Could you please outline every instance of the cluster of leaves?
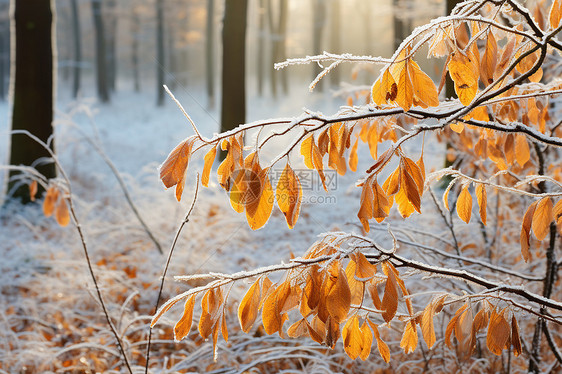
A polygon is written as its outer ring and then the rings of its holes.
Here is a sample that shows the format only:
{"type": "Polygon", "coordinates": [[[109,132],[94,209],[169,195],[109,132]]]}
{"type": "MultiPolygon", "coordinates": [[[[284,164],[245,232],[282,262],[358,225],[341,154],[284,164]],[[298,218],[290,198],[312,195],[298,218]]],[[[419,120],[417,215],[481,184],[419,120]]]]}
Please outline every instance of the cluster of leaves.
{"type": "MultiPolygon", "coordinates": [[[[498,207],[492,218],[496,228],[502,225],[504,214],[499,208],[500,194],[506,195],[511,208],[528,203],[521,196],[534,198],[522,216],[520,242],[522,259],[531,261],[531,228],[538,242],[550,235],[550,243],[562,234],[562,166],[555,162],[549,167],[548,160],[559,160],[562,128],[551,120],[549,97],[561,93],[562,83],[555,78],[545,83],[543,68],[547,55],[562,52],[562,46],[555,36],[561,29],[562,1],[551,2],[548,18],[543,15],[544,4],[535,6],[532,12],[513,1],[501,2],[472,1],[458,5],[452,16],[438,19],[414,31],[390,60],[377,60],[386,64],[372,86],[370,105],[344,108],[331,118],[313,114],[290,121],[273,121],[241,126],[230,132],[206,140],[197,132],[174,149],[161,167],[160,176],[166,187],[176,186],[176,198],[181,199],[189,159],[200,149],[209,148],[205,157],[202,180],[206,187],[219,146],[227,154],[217,170],[219,185],[229,193],[231,205],[239,214],[244,212],[251,229],[259,229],[269,220],[275,199],[290,228],[294,227],[299,215],[302,192],[299,180],[290,165],[289,156],[299,144],[306,167],[317,172],[325,188],[325,168],[331,168],[341,175],[357,169],[359,140],[367,144],[374,162],[357,185],[362,189],[358,216],[365,232],[370,232],[369,220],[383,221],[390,215],[392,206],[396,203],[398,213],[405,218],[416,212],[421,213],[422,198],[430,183],[447,174],[453,178],[443,194],[444,209],[449,210],[450,191],[458,191],[454,204],[459,218],[468,224],[471,220],[474,194],[478,204],[479,220],[486,236],[488,189],[493,192],[498,207]],[[450,143],[456,166],[426,175],[422,145],[419,159],[415,161],[404,153],[402,144],[428,131],[438,132],[437,137],[450,143]],[[436,86],[412,58],[424,43],[429,45],[429,57],[446,57],[440,86],[436,86]],[[293,140],[286,150],[265,167],[260,164],[260,150],[272,139],[292,132],[293,140]],[[243,137],[247,130],[285,124],[287,129],[256,142],[254,151],[244,156],[243,137]],[[452,80],[459,100],[440,101],[438,97],[448,74],[452,80]],[[272,166],[286,158],[287,162],[274,193],[269,175],[272,166]],[[398,164],[382,184],[377,180],[392,160],[398,164]],[[378,146],[386,141],[386,151],[379,155],[378,146]],[[436,124],[422,123],[423,119],[432,119],[436,124]]],[[[293,309],[301,313],[285,333],[290,337],[307,335],[316,342],[333,347],[341,335],[348,357],[365,359],[369,356],[374,336],[382,358],[388,362],[389,350],[378,330],[381,322],[388,325],[397,318],[404,323],[401,346],[407,354],[416,350],[419,326],[429,349],[436,341],[432,318],[445,306],[462,299],[448,291],[435,297],[419,312],[415,313],[409,292],[395,266],[417,266],[397,261],[388,253],[372,244],[343,251],[341,237],[328,235],[322,241],[312,246],[304,256],[293,260],[285,273],[280,282],[274,283],[266,276],[274,270],[262,269],[239,276],[225,277],[172,298],[156,314],[153,324],[178,301],[186,299],[184,315],[176,325],[175,336],[179,341],[189,333],[196,295],[202,295],[199,333],[204,338],[211,336],[216,347],[219,331],[228,340],[224,314],[226,299],[223,287],[240,279],[257,277],[240,304],[239,319],[242,330],[248,332],[261,312],[265,333],[285,335],[283,326],[293,309]],[[408,314],[397,315],[398,301],[404,302],[408,314]],[[363,254],[365,248],[378,250],[377,254],[363,254]],[[385,288],[381,301],[378,288],[385,288]]],[[[495,356],[512,346],[516,356],[522,352],[517,321],[512,307],[501,308],[498,302],[491,303],[481,294],[478,301],[468,301],[455,312],[447,326],[444,341],[449,345],[454,331],[458,356],[465,357],[473,352],[478,331],[487,327],[486,345],[495,356]]],[[[441,272],[471,282],[464,269],[441,272]]],[[[508,297],[507,304],[521,306],[508,297]]]]}

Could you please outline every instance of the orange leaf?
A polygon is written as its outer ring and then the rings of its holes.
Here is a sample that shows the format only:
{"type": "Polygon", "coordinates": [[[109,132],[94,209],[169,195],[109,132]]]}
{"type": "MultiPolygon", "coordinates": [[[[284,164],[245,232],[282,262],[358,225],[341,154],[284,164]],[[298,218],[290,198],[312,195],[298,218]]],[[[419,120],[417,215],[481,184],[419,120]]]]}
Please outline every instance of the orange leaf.
{"type": "Polygon", "coordinates": [[[351,171],[356,172],[358,163],[358,159],[357,152],[358,142],[359,138],[357,138],[352,148],[351,149],[349,159],[349,166],[351,171]]]}
{"type": "Polygon", "coordinates": [[[373,338],[373,334],[369,326],[370,325],[366,322],[365,321],[361,327],[361,331],[363,340],[363,344],[361,353],[359,357],[364,361],[369,357],[371,350],[372,342],[373,338]]]}
{"type": "Polygon", "coordinates": [[[367,320],[368,322],[372,329],[373,329],[374,335],[377,341],[377,345],[378,347],[379,353],[385,362],[388,363],[390,360],[390,351],[387,344],[380,338],[380,334],[378,330],[377,326],[368,319],[367,320]]]}
{"type": "Polygon", "coordinates": [[[408,322],[407,321],[404,331],[400,344],[400,347],[403,348],[406,354],[414,352],[417,345],[418,339],[416,327],[415,322],[412,320],[408,322]]]}
{"type": "Polygon", "coordinates": [[[30,183],[29,187],[30,199],[31,201],[35,201],[35,197],[37,193],[38,189],[38,185],[36,180],[34,180],[30,183]]]}
{"type": "Polygon", "coordinates": [[[553,205],[552,201],[549,197],[545,197],[537,203],[536,208],[533,215],[532,222],[532,226],[533,232],[538,240],[541,241],[544,239],[549,231],[549,226],[553,219],[553,205]]]}
{"type": "Polygon", "coordinates": [[[476,193],[477,200],[479,207],[479,213],[483,224],[486,225],[487,219],[487,213],[486,209],[487,205],[487,193],[484,184],[477,184],[475,189],[476,193]]]}
{"type": "Polygon", "coordinates": [[[345,319],[349,310],[351,303],[351,292],[347,282],[347,278],[342,268],[338,265],[339,269],[338,270],[337,278],[327,294],[326,301],[326,306],[327,306],[329,315],[333,318],[336,323],[339,323],[345,319]]]}
{"type": "Polygon", "coordinates": [[[61,196],[59,199],[55,209],[55,218],[58,224],[63,227],[68,225],[70,221],[70,217],[68,209],[65,198],[61,196]]]}
{"type": "Polygon", "coordinates": [[[50,217],[53,214],[55,210],[55,204],[57,200],[59,195],[59,191],[54,186],[50,186],[47,190],[45,198],[43,204],[43,212],[46,217],[50,217]]]}
{"type": "Polygon", "coordinates": [[[248,333],[257,318],[260,299],[260,293],[259,278],[249,289],[240,303],[238,311],[238,316],[241,328],[246,333],[248,333]]]}
{"type": "Polygon", "coordinates": [[[396,97],[396,101],[401,108],[405,111],[409,110],[413,104],[414,95],[414,91],[413,84],[411,78],[411,74],[407,68],[409,59],[404,63],[399,71],[399,77],[398,88],[396,97]]]}
{"type": "Polygon", "coordinates": [[[433,107],[439,105],[438,93],[434,83],[430,77],[426,73],[422,71],[418,64],[412,60],[408,60],[408,69],[410,70],[412,83],[414,88],[414,96],[417,102],[417,104],[425,108],[429,106],[433,107]]]}
{"type": "Polygon", "coordinates": [[[426,306],[422,315],[421,327],[422,329],[422,334],[427,345],[431,349],[433,345],[434,345],[436,341],[433,318],[434,314],[434,306],[433,302],[426,306]]]}
{"type": "Polygon", "coordinates": [[[188,165],[192,147],[197,137],[193,136],[186,139],[173,149],[164,162],[160,167],[160,178],[167,189],[175,185],[179,184],[176,189],[176,197],[179,201],[181,197],[181,192],[183,189],[183,182],[188,165]]]}
{"type": "Polygon", "coordinates": [[[394,273],[388,269],[385,263],[383,263],[383,269],[387,277],[384,294],[382,302],[382,307],[384,311],[382,314],[383,319],[388,323],[395,315],[397,310],[398,304],[397,282],[394,273]]]}
{"type": "Polygon", "coordinates": [[[517,357],[522,353],[522,349],[517,321],[516,322],[515,316],[512,316],[511,327],[511,338],[512,344],[514,348],[514,353],[515,357],[517,357]]]}
{"type": "Polygon", "coordinates": [[[304,156],[304,162],[306,167],[310,169],[314,169],[313,158],[313,149],[314,141],[313,134],[311,134],[303,140],[301,144],[300,154],[304,156]]]}
{"type": "Polygon", "coordinates": [[[288,163],[287,164],[278,182],[276,189],[276,197],[279,208],[284,214],[289,228],[293,228],[299,216],[302,193],[300,182],[288,163]]]}
{"type": "Polygon", "coordinates": [[[453,348],[452,347],[450,339],[452,333],[455,328],[457,321],[465,310],[467,309],[468,305],[469,304],[465,304],[457,310],[454,316],[449,322],[446,328],[445,337],[445,342],[449,348],[453,348]]]}
{"type": "Polygon", "coordinates": [[[462,104],[466,106],[474,99],[478,88],[478,77],[475,73],[473,63],[470,58],[459,51],[457,51],[451,54],[451,58],[448,65],[448,69],[451,77],[455,84],[455,91],[462,104]]]}
{"type": "Polygon", "coordinates": [[[308,334],[308,330],[307,326],[308,324],[307,319],[303,318],[294,323],[289,327],[287,331],[287,335],[292,338],[296,338],[308,334]]]}
{"type": "Polygon", "coordinates": [[[396,99],[397,91],[397,86],[393,78],[388,69],[386,69],[380,77],[380,78],[376,80],[372,88],[371,93],[372,98],[374,103],[378,105],[382,105],[387,103],[396,99]]]}
{"type": "Polygon", "coordinates": [[[263,227],[268,220],[272,212],[274,200],[274,194],[268,175],[268,168],[262,170],[260,166],[256,163],[252,171],[252,178],[249,189],[246,191],[249,195],[247,199],[246,210],[246,214],[247,220],[251,229],[255,230],[263,227]]]}
{"type": "Polygon", "coordinates": [[[186,300],[184,308],[184,312],[181,318],[174,327],[174,337],[175,341],[179,342],[186,336],[187,336],[191,328],[192,323],[193,311],[195,303],[195,294],[186,300]]]}
{"type": "Polygon", "coordinates": [[[287,317],[285,313],[282,313],[282,308],[290,293],[290,285],[288,281],[285,281],[270,294],[264,303],[262,314],[262,320],[264,328],[267,334],[270,335],[281,330],[283,324],[287,317]]]}
{"type": "Polygon", "coordinates": [[[209,178],[212,166],[216,156],[217,151],[217,147],[213,146],[205,156],[204,159],[204,166],[201,179],[202,183],[202,185],[206,187],[208,186],[209,178]]]}
{"type": "Polygon", "coordinates": [[[498,57],[497,50],[497,43],[495,38],[492,32],[488,32],[487,37],[485,51],[480,64],[481,81],[487,86],[493,82],[494,78],[494,74],[496,67],[498,57]]]}
{"type": "Polygon", "coordinates": [[[530,151],[528,143],[525,135],[521,134],[517,134],[515,138],[515,157],[517,162],[520,166],[524,166],[526,162],[530,159],[530,151]]]}
{"type": "Polygon", "coordinates": [[[359,326],[359,321],[356,315],[348,319],[342,330],[342,335],[343,343],[345,351],[350,358],[354,360],[360,355],[363,349],[363,335],[361,330],[359,326]]]}
{"type": "Polygon", "coordinates": [[[530,260],[530,254],[529,250],[530,244],[530,232],[534,213],[536,208],[537,202],[535,202],[530,205],[525,213],[522,222],[522,227],[520,237],[521,251],[523,259],[527,262],[530,260]]]}
{"type": "Polygon", "coordinates": [[[462,190],[457,201],[456,209],[459,217],[460,218],[467,223],[469,223],[471,217],[472,205],[472,197],[468,189],[469,185],[466,185],[462,190]]]}
{"type": "Polygon", "coordinates": [[[552,29],[556,29],[560,24],[560,23],[562,16],[562,0],[554,0],[551,7],[549,15],[549,22],[552,29]]]}
{"type": "Polygon", "coordinates": [[[355,272],[355,276],[360,279],[370,279],[375,275],[376,271],[376,266],[370,263],[362,252],[356,252],[356,258],[355,256],[357,266],[355,272]]]}
{"type": "Polygon", "coordinates": [[[498,314],[494,309],[490,318],[486,342],[488,349],[494,354],[499,356],[506,344],[510,336],[510,327],[508,323],[504,317],[504,309],[498,314]]]}

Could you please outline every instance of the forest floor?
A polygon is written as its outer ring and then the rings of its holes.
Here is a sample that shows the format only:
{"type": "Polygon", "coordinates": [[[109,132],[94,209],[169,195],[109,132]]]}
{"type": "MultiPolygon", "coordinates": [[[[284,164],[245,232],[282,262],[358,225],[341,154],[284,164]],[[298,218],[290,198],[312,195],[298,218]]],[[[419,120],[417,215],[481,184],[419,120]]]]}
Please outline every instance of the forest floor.
{"type": "MultiPolygon", "coordinates": [[[[61,94],[56,115],[56,149],[62,165],[70,176],[79,222],[84,231],[93,268],[112,319],[123,340],[134,372],[144,372],[148,324],[153,313],[166,256],[159,254],[128,205],[116,178],[90,142],[100,145],[119,171],[141,215],[167,254],[176,231],[192,201],[197,171],[201,171],[203,155],[198,155],[190,164],[182,203],[176,201],[172,190],[166,191],[158,178],[158,166],[178,143],[193,132],[187,121],[170,99],[164,108],[155,108],[153,95],[119,91],[108,105],[99,105],[91,97],[74,101],[61,94]]],[[[52,218],[43,217],[40,202],[29,206],[11,204],[4,208],[0,220],[0,373],[75,372],[123,372],[125,368],[96,297],[78,234],[73,224],[61,229],[52,218]]],[[[372,161],[365,146],[360,148],[358,172],[336,177],[334,187],[326,194],[315,186],[307,191],[298,224],[290,231],[280,211],[276,207],[266,227],[256,231],[249,229],[243,214],[234,213],[213,172],[209,188],[200,188],[194,210],[178,241],[166,279],[162,302],[194,285],[174,282],[173,276],[209,272],[233,272],[287,261],[293,253],[300,256],[316,239],[318,234],[334,230],[360,231],[357,216],[360,192],[355,183],[372,161]]],[[[232,309],[227,318],[230,334],[229,342],[219,341],[218,360],[214,362],[211,342],[199,339],[195,327],[183,342],[173,342],[173,327],[182,312],[181,307],[173,308],[154,329],[149,372],[277,372],[281,370],[315,372],[364,372],[388,366],[378,357],[363,363],[349,361],[340,345],[334,352],[307,339],[283,340],[277,336],[267,336],[256,326],[249,335],[241,333],[236,316],[237,303],[230,303],[232,309]]],[[[277,99],[253,97],[248,106],[249,121],[267,118],[299,115],[304,107],[333,114],[345,100],[328,94],[309,94],[305,86],[293,88],[291,95],[277,99]]],[[[205,136],[210,136],[217,131],[218,111],[205,109],[204,95],[180,90],[176,94],[205,136]]],[[[9,105],[3,102],[0,107],[0,142],[0,153],[7,155],[9,105]]],[[[230,292],[230,301],[239,299],[247,285],[240,284],[230,292]]],[[[432,147],[434,164],[442,162],[440,147],[432,147]]],[[[269,150],[273,155],[285,145],[280,143],[269,150]]],[[[301,159],[295,159],[293,167],[304,166],[301,159]]],[[[389,341],[390,347],[398,348],[399,341],[389,341]]],[[[393,369],[399,368],[400,362],[392,360],[393,369]]],[[[419,156],[419,146],[413,152],[419,156]]]]}

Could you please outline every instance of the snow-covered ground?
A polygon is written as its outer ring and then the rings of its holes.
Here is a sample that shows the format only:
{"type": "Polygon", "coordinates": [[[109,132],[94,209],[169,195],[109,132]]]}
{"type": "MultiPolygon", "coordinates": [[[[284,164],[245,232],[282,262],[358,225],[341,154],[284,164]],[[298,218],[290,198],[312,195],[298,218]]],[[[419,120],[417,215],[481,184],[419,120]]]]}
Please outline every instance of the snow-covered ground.
{"type": "MultiPolygon", "coordinates": [[[[133,364],[140,370],[146,336],[146,323],[153,310],[165,257],[159,254],[131,211],[111,170],[87,139],[99,145],[118,169],[142,217],[167,252],[177,228],[190,205],[194,190],[195,173],[202,170],[202,155],[197,156],[190,164],[186,190],[181,204],[176,201],[172,190],[166,191],[158,178],[157,167],[176,144],[191,134],[192,130],[178,108],[170,99],[163,108],[155,107],[153,93],[136,93],[125,90],[116,93],[109,105],[99,105],[93,96],[71,101],[66,92],[60,93],[56,107],[56,147],[60,162],[70,176],[78,218],[84,231],[94,268],[111,315],[128,343],[133,364]]],[[[120,370],[113,340],[104,323],[76,230],[71,226],[60,228],[52,218],[43,217],[39,204],[25,207],[12,204],[2,213],[0,229],[0,248],[3,259],[0,263],[0,329],[7,333],[0,338],[0,371],[13,372],[61,371],[75,369],[120,370]]],[[[226,194],[212,181],[210,188],[201,188],[195,209],[181,236],[172,260],[164,293],[164,300],[186,289],[185,285],[173,283],[172,276],[212,271],[231,272],[287,261],[291,253],[302,254],[316,239],[318,234],[337,229],[356,230],[360,190],[353,185],[360,174],[349,173],[337,179],[337,187],[327,195],[317,188],[304,194],[323,203],[303,205],[298,223],[293,230],[288,229],[283,216],[276,208],[268,224],[257,232],[250,230],[243,215],[235,213],[230,207],[226,194]]],[[[301,87],[294,84],[290,96],[275,99],[251,97],[248,102],[248,122],[258,119],[299,115],[305,108],[332,114],[344,100],[332,98],[331,93],[309,93],[306,84],[301,87]]],[[[207,109],[203,88],[179,89],[174,92],[205,136],[211,136],[218,131],[219,112],[207,109]]],[[[164,360],[174,361],[173,352],[183,346],[170,343],[171,330],[164,328],[156,331],[158,338],[151,367],[157,372],[177,368],[164,360]]],[[[7,155],[9,136],[9,103],[0,103],[0,154],[7,155]]],[[[213,363],[210,343],[197,351],[203,362],[213,363]]],[[[368,150],[362,149],[358,170],[365,170],[369,161],[368,150]]],[[[181,311],[176,310],[163,320],[171,327],[181,311]]],[[[281,143],[272,145],[270,153],[283,148],[281,143]]],[[[234,288],[232,297],[239,297],[241,290],[234,288]]],[[[294,159],[295,167],[302,166],[302,160],[294,159]]],[[[230,324],[237,325],[233,311],[230,324]]]]}

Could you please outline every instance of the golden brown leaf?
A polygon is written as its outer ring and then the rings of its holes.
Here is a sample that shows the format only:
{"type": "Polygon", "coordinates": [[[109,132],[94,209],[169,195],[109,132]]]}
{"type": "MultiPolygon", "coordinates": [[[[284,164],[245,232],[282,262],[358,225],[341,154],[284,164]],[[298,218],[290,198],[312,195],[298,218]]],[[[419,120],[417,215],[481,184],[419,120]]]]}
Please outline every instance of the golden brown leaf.
{"type": "Polygon", "coordinates": [[[515,158],[518,164],[523,167],[530,158],[530,149],[525,135],[521,134],[517,134],[515,138],[515,158]]]}
{"type": "Polygon", "coordinates": [[[363,349],[363,335],[359,323],[358,317],[356,315],[348,319],[344,326],[342,330],[342,335],[343,343],[345,351],[350,358],[354,360],[360,355],[363,349]]]}
{"type": "Polygon", "coordinates": [[[204,159],[204,166],[201,178],[202,185],[206,187],[208,186],[209,178],[212,166],[216,156],[217,150],[217,149],[214,145],[205,156],[204,159]]]}
{"type": "Polygon", "coordinates": [[[485,50],[484,54],[482,58],[480,66],[481,80],[484,84],[486,86],[490,85],[494,79],[494,73],[496,69],[497,60],[498,56],[497,51],[497,43],[495,38],[491,30],[487,35],[485,50]]]}
{"type": "Polygon", "coordinates": [[[184,307],[184,311],[182,316],[179,321],[175,324],[174,329],[174,337],[175,341],[180,341],[186,336],[187,336],[191,328],[192,324],[193,311],[195,303],[195,294],[186,300],[184,307]]]}
{"type": "Polygon", "coordinates": [[[282,313],[283,306],[288,297],[291,290],[289,282],[285,281],[270,294],[264,303],[262,314],[262,320],[264,328],[267,334],[270,335],[281,330],[283,324],[287,317],[286,313],[282,313]]]}
{"type": "Polygon", "coordinates": [[[29,188],[30,200],[35,202],[35,198],[38,190],[38,185],[36,180],[34,180],[30,183],[29,188]]]}
{"type": "Polygon", "coordinates": [[[248,333],[257,318],[260,299],[261,293],[260,294],[259,278],[249,289],[240,303],[238,311],[238,316],[241,328],[244,332],[248,333]]]}
{"type": "Polygon", "coordinates": [[[357,266],[355,272],[355,276],[360,279],[370,279],[375,275],[376,271],[376,266],[370,263],[362,252],[357,252],[355,257],[357,266]]]}
{"type": "Polygon", "coordinates": [[[499,314],[493,309],[488,328],[487,338],[486,341],[488,349],[494,354],[499,356],[506,344],[510,336],[510,327],[508,323],[504,317],[504,309],[499,314]]]}
{"type": "Polygon", "coordinates": [[[414,90],[411,78],[411,74],[407,66],[410,60],[408,59],[403,63],[402,67],[399,71],[399,79],[397,89],[396,101],[401,108],[405,111],[409,110],[413,104],[414,98],[414,90]]]}
{"type": "Polygon", "coordinates": [[[538,202],[533,202],[528,208],[523,218],[522,223],[522,227],[520,237],[521,251],[523,259],[527,262],[530,260],[530,254],[529,250],[530,244],[530,233],[533,217],[537,203],[538,202]]]}
{"type": "Polygon", "coordinates": [[[455,84],[455,91],[462,104],[466,106],[474,99],[478,88],[478,77],[474,70],[474,65],[470,58],[459,51],[455,51],[451,56],[448,66],[450,75],[455,84]]]}
{"type": "Polygon", "coordinates": [[[43,204],[43,212],[46,217],[49,217],[54,213],[55,209],[55,204],[58,198],[59,194],[59,193],[58,189],[53,186],[52,186],[47,189],[47,190],[43,204]]]}
{"type": "Polygon", "coordinates": [[[554,0],[551,7],[549,14],[549,20],[550,26],[552,29],[556,29],[560,24],[560,23],[562,16],[562,0],[554,0]]]}
{"type": "Polygon", "coordinates": [[[352,148],[351,149],[349,159],[349,166],[351,171],[355,172],[357,171],[358,159],[357,152],[358,142],[359,138],[357,138],[352,148]]]}
{"type": "Polygon", "coordinates": [[[387,277],[384,294],[382,302],[382,309],[385,311],[381,314],[385,322],[390,322],[395,315],[397,310],[398,304],[397,282],[395,276],[394,272],[388,270],[383,262],[383,269],[387,277]]]}
{"type": "Polygon", "coordinates": [[[160,167],[160,178],[167,189],[175,185],[176,185],[176,197],[179,201],[181,198],[181,193],[183,189],[185,174],[188,166],[189,158],[191,155],[191,150],[197,137],[193,136],[186,139],[173,149],[164,162],[160,167]]]}
{"type": "Polygon", "coordinates": [[[541,241],[544,239],[549,231],[549,226],[553,219],[553,205],[552,200],[548,197],[543,197],[537,204],[535,210],[533,214],[532,222],[532,226],[533,232],[538,240],[541,241]]]}
{"type": "Polygon", "coordinates": [[[429,106],[433,107],[439,105],[438,93],[434,83],[430,77],[426,73],[422,71],[418,64],[412,60],[408,60],[407,68],[409,69],[414,91],[414,97],[418,105],[425,108],[429,106]]]}
{"type": "Polygon", "coordinates": [[[477,184],[475,189],[477,200],[479,207],[479,213],[483,224],[486,225],[487,221],[487,213],[486,209],[487,205],[487,193],[484,184],[477,184]]]}
{"type": "Polygon", "coordinates": [[[421,324],[422,334],[427,345],[431,349],[433,345],[434,345],[436,341],[433,318],[434,314],[434,306],[433,302],[426,306],[422,315],[422,319],[421,324]]]}
{"type": "Polygon", "coordinates": [[[458,309],[453,317],[449,322],[446,328],[445,337],[445,342],[449,348],[453,348],[452,347],[450,339],[452,333],[455,329],[457,321],[464,311],[468,308],[468,304],[464,304],[463,306],[458,309]]]}
{"type": "Polygon", "coordinates": [[[469,185],[463,186],[463,188],[458,198],[456,207],[457,213],[460,218],[467,223],[469,223],[471,217],[472,207],[472,197],[468,189],[469,185]]]}
{"type": "Polygon", "coordinates": [[[416,326],[414,321],[412,320],[407,322],[404,330],[402,338],[400,343],[400,347],[403,348],[406,354],[414,352],[417,345],[418,339],[416,326]]]}
{"type": "Polygon", "coordinates": [[[382,105],[395,100],[397,92],[397,87],[393,77],[387,68],[382,74],[379,79],[376,80],[373,86],[371,91],[373,102],[378,105],[382,105]]]}
{"type": "Polygon", "coordinates": [[[349,310],[351,303],[351,292],[347,282],[347,278],[342,268],[338,265],[337,279],[329,291],[326,297],[326,305],[329,314],[333,319],[335,323],[339,323],[345,319],[349,310]]]}
{"type": "Polygon", "coordinates": [[[263,227],[268,220],[272,212],[274,201],[274,193],[268,175],[268,168],[262,170],[257,161],[253,167],[250,180],[249,188],[247,189],[246,216],[249,225],[252,230],[255,230],[263,227]]]}
{"type": "Polygon", "coordinates": [[[302,195],[301,185],[299,180],[288,163],[287,164],[278,182],[276,189],[276,197],[279,208],[285,216],[288,227],[292,229],[296,223],[299,215],[302,195]]]}
{"type": "Polygon", "coordinates": [[[58,200],[58,202],[55,209],[55,218],[58,224],[63,227],[68,225],[70,221],[70,216],[68,208],[66,203],[66,199],[65,198],[61,196],[58,200]]]}
{"type": "Polygon", "coordinates": [[[512,316],[511,325],[511,338],[512,344],[514,348],[514,353],[515,357],[517,357],[522,353],[522,349],[517,321],[516,322],[515,316],[512,316]]]}
{"type": "Polygon", "coordinates": [[[294,323],[289,327],[287,331],[287,335],[292,338],[297,338],[308,334],[308,324],[307,319],[303,318],[294,323]]]}
{"type": "Polygon", "coordinates": [[[369,356],[370,355],[373,338],[373,334],[370,327],[369,326],[369,325],[366,321],[362,323],[361,330],[363,341],[363,345],[362,350],[360,356],[359,356],[361,360],[365,361],[369,356]]]}

